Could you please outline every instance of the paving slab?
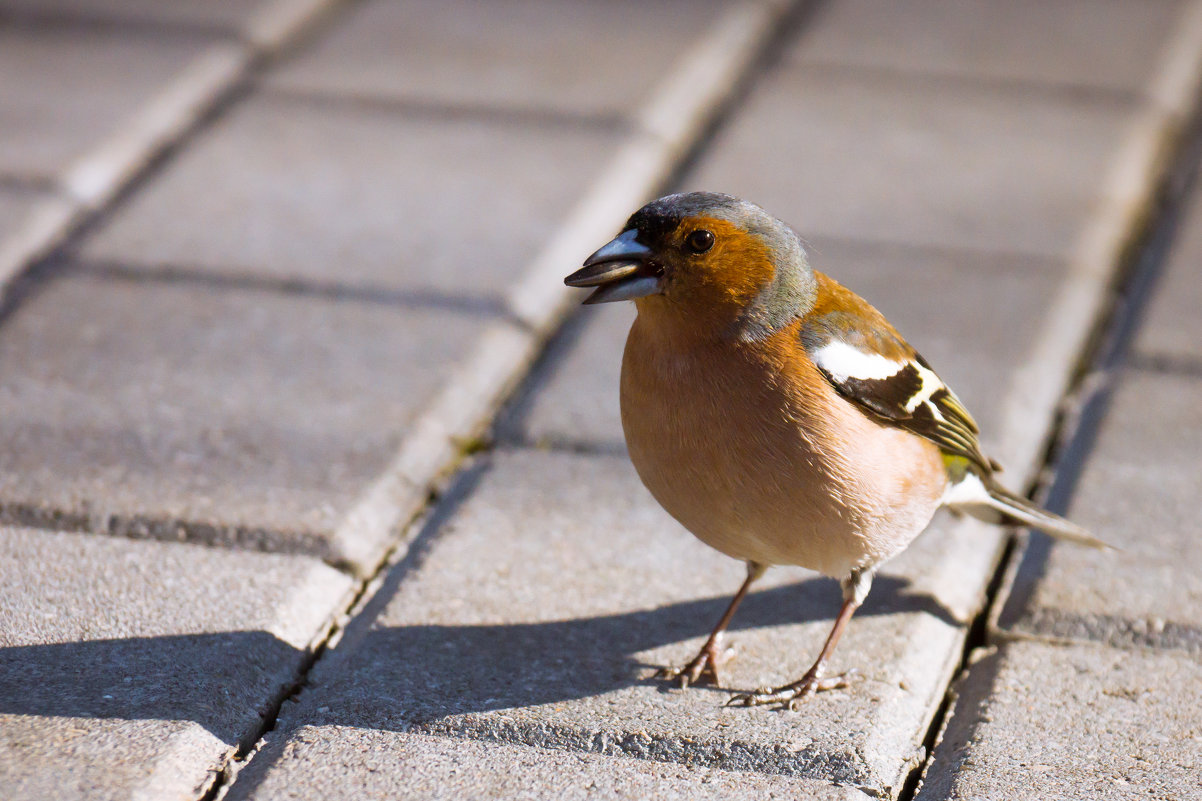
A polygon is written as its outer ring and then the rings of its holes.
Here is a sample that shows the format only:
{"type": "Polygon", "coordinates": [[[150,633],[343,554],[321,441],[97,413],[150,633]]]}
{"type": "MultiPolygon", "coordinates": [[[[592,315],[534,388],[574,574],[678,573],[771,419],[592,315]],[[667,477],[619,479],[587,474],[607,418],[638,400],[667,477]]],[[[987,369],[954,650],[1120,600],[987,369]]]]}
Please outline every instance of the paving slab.
{"type": "Polygon", "coordinates": [[[503,4],[434,0],[397,3],[387,0],[371,0],[346,15],[323,41],[272,73],[266,81],[272,87],[456,106],[471,106],[517,112],[558,112],[602,118],[628,118],[640,109],[656,82],[648,77],[663,75],[677,60],[681,51],[712,23],[723,4],[720,0],[668,0],[651,4],[630,0],[597,3],[584,0],[512,0],[503,4]]]}
{"type": "MultiPolygon", "coordinates": [[[[1065,270],[1062,263],[1047,258],[1010,254],[992,254],[818,237],[810,238],[810,263],[857,291],[877,306],[927,359],[970,408],[981,427],[984,445],[995,446],[1001,433],[1004,394],[997,389],[1019,370],[1035,347],[1041,320],[1045,319],[1065,270]]],[[[619,414],[618,385],[625,336],[634,315],[633,304],[584,308],[552,346],[498,427],[501,441],[570,448],[582,446],[620,451],[625,449],[619,414]]]]}
{"type": "Polygon", "coordinates": [[[1141,321],[1133,347],[1136,359],[1166,362],[1170,367],[1177,363],[1202,376],[1202,316],[1198,312],[1202,305],[1202,194],[1194,191],[1193,197],[1179,223],[1176,238],[1141,321]]]}
{"type": "MultiPolygon", "coordinates": [[[[923,737],[959,655],[963,621],[981,599],[976,577],[987,572],[993,542],[984,530],[941,522],[884,572],[836,655],[835,670],[857,666],[863,673],[850,692],[825,693],[797,712],[723,707],[731,689],[675,691],[650,677],[656,666],[686,661],[699,646],[743,578],[744,566],[700,544],[666,515],[642,487],[625,457],[520,451],[494,453],[492,463],[468,475],[464,506],[426,530],[333,655],[322,660],[300,705],[284,712],[281,732],[311,726],[446,735],[647,759],[699,767],[793,776],[895,793],[920,755],[923,737]]],[[[731,630],[739,655],[726,674],[726,686],[739,691],[800,677],[817,654],[840,600],[836,582],[798,570],[778,569],[747,599],[731,630]]]]}
{"type": "Polygon", "coordinates": [[[1070,516],[1122,551],[1105,553],[1036,541],[1023,563],[1000,620],[1004,628],[1028,634],[1080,640],[1098,640],[1114,645],[1171,647],[1202,654],[1202,580],[1195,567],[1202,559],[1202,523],[1198,518],[1198,500],[1202,495],[1202,474],[1198,469],[1198,454],[1202,452],[1202,377],[1131,370],[1122,374],[1095,445],[1086,462],[1069,509],[1070,516]]]}
{"type": "Polygon", "coordinates": [[[626,448],[621,424],[618,393],[622,356],[627,334],[635,315],[634,304],[622,303],[581,308],[551,342],[522,388],[497,422],[497,439],[507,444],[532,445],[543,448],[590,449],[624,452],[626,448]]]}
{"type": "Polygon", "coordinates": [[[260,554],[235,554],[187,545],[138,542],[40,530],[0,528],[0,780],[6,799],[196,798],[231,750],[256,733],[271,702],[295,679],[310,644],[348,597],[351,580],[314,559],[260,554]]]}
{"type": "Polygon", "coordinates": [[[855,789],[813,780],[739,772],[586,753],[340,726],[301,727],[282,747],[273,744],[240,775],[227,799],[323,799],[343,797],[351,786],[357,799],[435,799],[500,798],[522,801],[545,799],[789,799],[802,797],[819,801],[866,801],[871,797],[855,789]],[[259,769],[270,760],[270,769],[259,769]]]}
{"type": "Polygon", "coordinates": [[[839,0],[823,4],[804,34],[785,57],[801,64],[837,64],[880,70],[1138,92],[1151,83],[1163,43],[1168,40],[1186,4],[1175,0],[1059,0],[1050,3],[1037,0],[998,3],[987,0],[920,0],[903,4],[880,0],[839,0]]]}
{"type": "Polygon", "coordinates": [[[758,84],[746,106],[716,138],[711,152],[685,186],[726,192],[750,199],[793,224],[805,236],[819,241],[823,236],[1039,255],[1067,258],[1104,191],[1099,179],[1115,155],[1134,106],[1117,96],[1068,97],[1031,88],[961,82],[950,84],[900,73],[883,74],[835,66],[786,65],[758,84]]]}
{"type": "Polygon", "coordinates": [[[0,90],[0,174],[26,179],[52,180],[87,149],[115,132],[123,122],[184,69],[212,38],[204,35],[174,36],[161,38],[132,35],[113,29],[30,27],[7,25],[0,20],[0,90]]]}
{"type": "Polygon", "coordinates": [[[39,192],[0,188],[0,245],[8,237],[21,229],[25,223],[38,200],[45,197],[44,193],[39,192]]]}
{"type": "Polygon", "coordinates": [[[1088,646],[1060,647],[1042,643],[1013,643],[973,665],[958,687],[959,696],[917,796],[919,801],[1014,799],[1064,800],[1153,798],[1180,801],[1202,798],[1198,777],[1202,767],[1202,732],[1196,711],[1202,703],[1202,663],[1180,655],[1136,652],[1088,646]]]}
{"type": "Polygon", "coordinates": [[[356,299],[272,292],[187,281],[163,282],[75,272],[64,265],[64,274],[43,284],[14,311],[0,331],[0,440],[0,513],[12,520],[122,534],[311,553],[338,561],[328,539],[347,510],[394,455],[408,424],[441,384],[447,368],[469,350],[488,317],[356,299]]]}
{"type": "Polygon", "coordinates": [[[0,0],[0,15],[9,14],[19,17],[66,22],[123,24],[148,22],[216,28],[234,29],[266,4],[266,0],[173,0],[166,2],[159,0],[0,0]]]}
{"type": "Polygon", "coordinates": [[[81,246],[82,257],[164,270],[177,268],[209,274],[351,287],[384,293],[407,292],[416,300],[433,304],[500,304],[499,297],[532,258],[616,143],[615,133],[580,126],[536,128],[513,123],[401,115],[389,109],[356,109],[256,95],[228,116],[163,171],[81,246]]]}

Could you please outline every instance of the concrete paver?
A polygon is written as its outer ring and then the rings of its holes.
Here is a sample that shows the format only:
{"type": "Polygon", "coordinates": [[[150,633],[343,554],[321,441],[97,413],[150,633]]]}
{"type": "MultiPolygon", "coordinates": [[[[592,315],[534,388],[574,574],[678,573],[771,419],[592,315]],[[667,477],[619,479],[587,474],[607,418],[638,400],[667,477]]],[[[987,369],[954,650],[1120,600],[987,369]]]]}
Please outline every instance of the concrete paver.
{"type": "Polygon", "coordinates": [[[1070,516],[1122,550],[1118,555],[1056,545],[1046,554],[1046,562],[1020,574],[1000,624],[1021,632],[1076,639],[1099,640],[1117,645],[1151,644],[1202,652],[1202,580],[1194,566],[1202,559],[1202,544],[1199,540],[1198,498],[1202,496],[1202,476],[1198,469],[1198,454],[1202,452],[1202,378],[1130,370],[1121,377],[1096,445],[1087,461],[1069,509],[1070,516]]]}
{"type": "Polygon", "coordinates": [[[1202,271],[1198,268],[1202,260],[1202,193],[1195,192],[1192,201],[1179,222],[1176,239],[1141,322],[1133,349],[1137,359],[1179,361],[1192,365],[1194,374],[1202,374],[1202,315],[1197,314],[1202,305],[1202,271]]]}
{"type": "MultiPolygon", "coordinates": [[[[919,754],[923,733],[959,652],[960,626],[980,590],[972,584],[974,561],[988,560],[985,532],[955,532],[941,524],[884,573],[836,656],[836,670],[855,665],[863,672],[853,691],[822,694],[798,713],[723,707],[730,690],[671,691],[649,677],[655,667],[687,660],[701,643],[743,577],[743,566],[702,545],[667,517],[643,489],[625,457],[518,452],[499,453],[461,509],[415,546],[417,571],[402,565],[382,591],[378,618],[344,640],[335,654],[321,665],[299,707],[285,712],[281,732],[306,725],[448,734],[718,768],[797,776],[895,792],[919,754]],[[942,570],[938,553],[957,554],[957,570],[942,570]]],[[[804,672],[822,644],[839,601],[836,582],[782,569],[770,573],[737,616],[731,634],[740,656],[727,670],[726,687],[743,690],[790,680],[804,672]]]]}
{"type": "Polygon", "coordinates": [[[793,799],[801,797],[818,801],[865,801],[872,797],[852,788],[793,777],[756,774],[585,753],[338,726],[302,727],[283,747],[278,761],[272,758],[281,747],[269,744],[266,759],[254,762],[239,778],[228,798],[232,801],[243,799],[325,799],[338,796],[354,781],[356,799],[433,799],[502,798],[523,801],[558,799],[656,798],[668,801],[692,799],[793,799]]]}
{"type": "Polygon", "coordinates": [[[25,222],[31,210],[38,199],[45,196],[41,192],[14,190],[0,187],[0,246],[5,239],[20,229],[25,222]]]}
{"type": "Polygon", "coordinates": [[[192,25],[233,30],[266,4],[269,0],[175,0],[165,3],[160,0],[0,0],[0,14],[27,15],[35,19],[51,18],[55,20],[88,22],[99,21],[112,24],[121,24],[151,22],[178,25],[192,25]]]}
{"type": "Polygon", "coordinates": [[[0,89],[0,174],[25,179],[53,180],[91,145],[112,132],[166,83],[165,79],[181,71],[212,39],[202,35],[181,35],[162,39],[128,34],[118,29],[89,29],[85,27],[22,27],[0,22],[0,89]]]}
{"type": "Polygon", "coordinates": [[[466,351],[484,322],[476,315],[358,300],[282,294],[189,282],[146,282],[96,274],[70,274],[45,284],[7,319],[0,337],[0,439],[0,508],[8,519],[86,527],[107,532],[172,539],[181,538],[286,551],[308,551],[336,561],[327,540],[343,514],[392,457],[409,421],[437,388],[446,368],[466,351]]]}
{"type": "Polygon", "coordinates": [[[229,752],[256,731],[272,699],[296,678],[308,646],[347,597],[351,580],[315,560],[277,555],[228,553],[197,547],[8,528],[0,529],[0,783],[8,800],[196,797],[229,752]]]}
{"type": "Polygon", "coordinates": [[[783,68],[757,86],[746,107],[717,138],[712,153],[687,182],[689,187],[722,191],[748,198],[794,223],[804,235],[820,243],[825,236],[1067,257],[1100,198],[1099,178],[1117,149],[1133,106],[1114,97],[1066,97],[1025,87],[951,85],[902,74],[875,74],[841,67],[797,66],[783,68]]]}
{"type": "Polygon", "coordinates": [[[984,0],[922,0],[900,4],[882,0],[842,0],[823,4],[811,27],[787,57],[803,64],[838,64],[879,70],[912,72],[948,76],[1142,92],[1151,84],[1162,47],[1187,4],[1173,0],[1134,2],[1127,0],[1061,0],[1051,3],[1029,0],[999,3],[984,0]]]}
{"type": "Polygon", "coordinates": [[[651,79],[669,68],[685,45],[696,39],[714,19],[723,5],[719,0],[671,0],[649,4],[633,0],[604,2],[541,0],[516,0],[502,4],[433,0],[399,3],[371,0],[347,15],[325,40],[273,74],[267,81],[273,87],[415,101],[440,105],[503,109],[507,114],[549,111],[617,119],[633,116],[657,82],[651,79]]]}
{"type": "Polygon", "coordinates": [[[534,445],[538,447],[587,448],[624,453],[626,448],[621,425],[618,396],[621,361],[627,332],[635,315],[633,304],[614,304],[609,306],[587,307],[578,312],[550,345],[532,375],[498,423],[497,439],[507,444],[534,445]]]}
{"type": "Polygon", "coordinates": [[[1059,647],[1041,643],[1014,642],[973,665],[961,684],[953,716],[939,743],[918,796],[919,801],[1011,799],[1117,799],[1146,798],[1187,800],[1202,798],[1197,776],[1202,768],[1202,732],[1196,712],[1202,702],[1202,663],[1176,654],[1155,654],[1085,646],[1059,647]]]}
{"type": "MultiPolygon", "coordinates": [[[[391,490],[380,478],[423,406],[502,308],[502,297],[626,136],[660,76],[714,19],[719,3],[478,3],[347,3],[161,164],[5,314],[0,345],[0,516],[55,527],[311,553],[339,562],[346,509],[391,490]]],[[[863,797],[896,795],[921,753],[998,551],[999,533],[943,518],[885,571],[835,657],[863,671],[852,690],[818,697],[799,713],[721,708],[726,692],[665,690],[648,675],[695,652],[742,576],[742,567],[695,542],[651,502],[623,456],[615,385],[628,309],[604,309],[558,341],[499,429],[501,448],[464,479],[243,772],[229,797],[333,797],[362,786],[377,797],[863,797]],[[512,451],[513,445],[581,449],[586,453],[512,451]]],[[[1050,384],[1076,354],[1039,349],[1074,258],[1087,250],[1101,282],[1110,257],[1080,246],[1081,231],[1134,194],[1104,181],[1147,93],[1160,84],[1160,48],[1195,6],[1171,0],[996,4],[917,0],[902,14],[882,0],[836,0],[820,7],[807,31],[704,152],[688,184],[743,194],[793,223],[813,244],[815,264],[879,304],[976,411],[989,449],[1031,458],[1051,410],[1045,404],[1016,425],[1016,384],[1035,369],[1050,384]]],[[[0,782],[15,797],[195,797],[232,748],[250,741],[352,583],[313,559],[5,528],[0,538],[0,782]]],[[[1067,796],[1072,778],[1102,799],[1120,783],[1185,798],[1200,736],[1182,711],[1197,707],[1194,656],[1012,643],[972,668],[924,793],[1019,798],[1050,773],[1067,796]]],[[[1168,359],[1177,375],[1132,371],[1121,382],[1112,421],[1085,476],[1082,520],[1129,549],[1129,564],[1052,549],[1045,576],[1010,632],[1192,650],[1199,646],[1188,510],[1200,443],[1172,428],[1197,417],[1196,336],[1168,321],[1140,340],[1141,366],[1168,359]],[[1132,541],[1135,520],[1161,529],[1132,541]]],[[[33,196],[12,187],[46,187],[79,155],[213,41],[231,49],[217,92],[253,49],[230,36],[261,6],[251,0],[157,4],[144,0],[0,1],[0,75],[25,75],[54,48],[72,55],[0,96],[0,119],[28,125],[0,135],[0,241],[33,196]],[[114,41],[152,54],[128,63],[105,49],[114,41]]],[[[741,656],[726,672],[739,691],[796,678],[815,656],[839,599],[834,582],[778,569],[747,602],[731,632],[741,656]]],[[[1158,304],[1193,310],[1188,256],[1177,256],[1158,304]]],[[[427,415],[416,428],[428,439],[444,433],[427,415]]],[[[1181,86],[1190,63],[1168,65],[1181,86]]]]}
{"type": "Polygon", "coordinates": [[[388,109],[358,109],[257,95],[221,121],[90,237],[79,251],[84,258],[135,264],[147,268],[179,268],[219,275],[308,282],[390,292],[402,291],[428,303],[498,303],[497,296],[528,262],[617,141],[615,132],[576,126],[533,127],[507,121],[487,122],[403,115],[388,109]]]}
{"type": "MultiPolygon", "coordinates": [[[[1010,254],[989,254],[822,238],[811,239],[810,259],[815,268],[827,273],[875,303],[955,390],[980,422],[986,447],[998,444],[1005,393],[998,390],[1022,365],[1035,346],[1039,321],[1045,317],[1064,272],[1062,264],[1052,259],[1010,254]],[[945,302],[950,293],[956,302],[945,302]]],[[[608,450],[625,450],[618,407],[618,382],[622,352],[633,309],[584,308],[581,320],[553,346],[498,431],[503,440],[545,445],[593,445],[608,450]]],[[[803,220],[795,222],[804,237],[803,220]]]]}

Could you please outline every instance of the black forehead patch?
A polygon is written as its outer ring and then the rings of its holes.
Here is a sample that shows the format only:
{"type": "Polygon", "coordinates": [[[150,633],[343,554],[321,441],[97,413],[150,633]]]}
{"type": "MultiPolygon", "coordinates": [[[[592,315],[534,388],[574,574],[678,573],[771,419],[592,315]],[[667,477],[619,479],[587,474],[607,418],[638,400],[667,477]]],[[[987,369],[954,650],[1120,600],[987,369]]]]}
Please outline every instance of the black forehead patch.
{"type": "Polygon", "coordinates": [[[626,231],[634,228],[653,237],[661,236],[675,230],[685,218],[697,216],[710,216],[737,222],[745,213],[746,202],[729,195],[709,192],[693,192],[669,195],[650,202],[630,217],[625,227],[626,231]]]}

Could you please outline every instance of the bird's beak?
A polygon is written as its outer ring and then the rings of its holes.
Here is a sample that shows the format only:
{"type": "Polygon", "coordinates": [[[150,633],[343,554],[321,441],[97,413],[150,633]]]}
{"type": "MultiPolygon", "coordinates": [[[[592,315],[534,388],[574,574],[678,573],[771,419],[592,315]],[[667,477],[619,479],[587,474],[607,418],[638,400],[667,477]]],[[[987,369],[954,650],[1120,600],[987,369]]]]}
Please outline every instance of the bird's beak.
{"type": "Polygon", "coordinates": [[[651,262],[652,250],[635,240],[639,232],[635,229],[631,229],[621,234],[587,258],[582,268],[564,279],[566,285],[574,287],[598,287],[584,300],[584,304],[591,304],[634,299],[660,293],[663,289],[661,271],[651,262]]]}

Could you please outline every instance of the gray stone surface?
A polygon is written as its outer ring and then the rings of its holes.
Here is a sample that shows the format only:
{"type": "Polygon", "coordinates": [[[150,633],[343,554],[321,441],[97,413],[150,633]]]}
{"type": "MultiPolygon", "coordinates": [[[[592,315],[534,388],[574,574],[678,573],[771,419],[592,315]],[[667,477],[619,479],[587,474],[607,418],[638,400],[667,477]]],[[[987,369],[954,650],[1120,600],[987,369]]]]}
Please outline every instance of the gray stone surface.
{"type": "Polygon", "coordinates": [[[268,80],[271,86],[447,105],[503,109],[505,113],[547,110],[602,117],[628,117],[639,109],[661,75],[679,58],[680,51],[712,23],[722,4],[719,0],[669,0],[653,3],[625,0],[598,3],[585,0],[513,0],[501,4],[452,0],[418,0],[406,3],[372,0],[345,17],[326,39],[274,73],[268,80]]]}
{"type": "Polygon", "coordinates": [[[119,128],[124,121],[183,69],[210,39],[202,36],[143,37],[111,29],[18,27],[0,22],[0,124],[0,174],[25,178],[53,179],[73,160],[119,128]]]}
{"type": "MultiPolygon", "coordinates": [[[[990,540],[983,532],[939,524],[886,570],[836,653],[833,670],[857,666],[863,673],[851,690],[822,694],[798,713],[723,707],[730,689],[671,690],[650,677],[656,666],[686,661],[699,646],[743,578],[744,566],[705,547],[674,523],[645,492],[625,457],[517,452],[495,453],[494,463],[457,492],[470,493],[466,504],[423,534],[337,649],[320,665],[300,705],[286,711],[281,727],[343,726],[392,732],[450,734],[724,769],[792,775],[896,793],[913,763],[961,647],[961,621],[971,611],[988,567],[990,540]]],[[[731,636],[740,656],[727,670],[725,687],[744,690],[797,679],[815,658],[840,601],[836,582],[784,568],[770,572],[736,617],[731,636]]]]}
{"type": "Polygon", "coordinates": [[[1041,801],[1150,798],[1183,801],[1202,798],[1202,736],[1196,711],[1202,703],[1202,663],[1179,655],[1143,653],[1088,646],[1058,647],[1042,643],[1013,643],[974,665],[959,688],[960,695],[917,796],[920,801],[1037,799],[1041,801]]]}
{"type": "Polygon", "coordinates": [[[297,676],[307,647],[349,595],[350,579],[312,559],[245,553],[227,553],[204,548],[20,529],[0,528],[0,781],[6,800],[63,799],[194,798],[235,744],[257,731],[269,703],[297,676]]]}
{"type": "Polygon", "coordinates": [[[745,108],[716,139],[712,153],[687,181],[687,187],[729,192],[753,200],[794,225],[802,235],[815,240],[828,236],[1063,257],[1068,255],[1099,198],[1102,176],[1119,143],[1133,106],[1116,97],[1072,96],[1020,87],[931,81],[903,74],[876,73],[836,67],[796,66],[782,68],[757,86],[745,108]]]}
{"type": "Polygon", "coordinates": [[[122,24],[148,22],[231,29],[246,21],[253,13],[266,5],[269,0],[173,0],[166,2],[159,0],[0,0],[0,16],[8,14],[20,19],[89,23],[98,22],[122,24]]]}
{"type": "Polygon", "coordinates": [[[241,774],[228,798],[232,801],[243,799],[325,799],[345,796],[347,787],[353,787],[356,799],[511,799],[515,801],[591,799],[653,799],[666,801],[700,799],[814,799],[818,801],[866,801],[871,797],[855,789],[817,781],[777,775],[764,775],[577,752],[338,726],[301,727],[281,747],[274,743],[241,774]]]}
{"type": "Polygon", "coordinates": [[[1176,239],[1143,317],[1134,346],[1137,358],[1187,365],[1197,374],[1202,374],[1202,296],[1202,193],[1194,192],[1193,199],[1179,223],[1176,239]]]}
{"type": "Polygon", "coordinates": [[[41,193],[23,191],[5,188],[0,188],[0,244],[8,237],[21,229],[38,198],[43,197],[41,193]]]}
{"type": "Polygon", "coordinates": [[[1129,0],[1013,0],[1001,3],[984,0],[918,0],[899,4],[888,0],[838,0],[824,4],[809,28],[790,51],[790,58],[804,64],[838,64],[875,69],[1109,89],[1138,92],[1149,86],[1162,48],[1187,3],[1170,0],[1135,1],[1129,0]]]}
{"type": "Polygon", "coordinates": [[[500,441],[541,447],[580,448],[625,452],[625,446],[620,417],[618,394],[621,362],[626,335],[636,313],[632,302],[581,308],[550,345],[528,381],[497,424],[500,441]]]}
{"type": "Polygon", "coordinates": [[[1049,546],[1045,540],[1034,540],[1000,622],[1020,632],[1077,639],[1099,640],[1118,645],[1153,645],[1202,651],[1202,578],[1195,567],[1202,561],[1202,525],[1198,513],[1202,482],[1198,459],[1202,449],[1202,378],[1131,370],[1122,376],[1097,442],[1086,463],[1069,510],[1071,516],[1122,551],[1106,553],[1064,545],[1049,546]]]}
{"type": "Polygon", "coordinates": [[[193,282],[150,282],[67,271],[67,275],[44,283],[7,319],[0,335],[0,441],[0,509],[8,519],[154,536],[315,553],[336,560],[325,540],[346,510],[391,459],[408,424],[488,320],[479,316],[368,300],[270,292],[193,282]]]}
{"type": "Polygon", "coordinates": [[[309,282],[386,293],[401,292],[418,301],[457,306],[491,304],[534,255],[611,150],[616,134],[583,128],[531,128],[515,123],[401,115],[385,109],[361,109],[258,96],[226,117],[136,196],[82,246],[84,257],[134,263],[150,268],[174,266],[214,274],[309,282]]]}
{"type": "MultiPolygon", "coordinates": [[[[1001,391],[1035,347],[1041,321],[1047,313],[1064,270],[1057,261],[1031,256],[986,254],[813,237],[809,256],[816,268],[840,280],[876,305],[949,383],[974,414],[987,447],[998,442],[1005,393],[1001,391]]],[[[624,450],[618,405],[618,380],[625,336],[634,313],[630,303],[619,307],[586,307],[549,351],[499,428],[503,440],[543,445],[572,446],[583,444],[608,450],[624,450]]]]}

